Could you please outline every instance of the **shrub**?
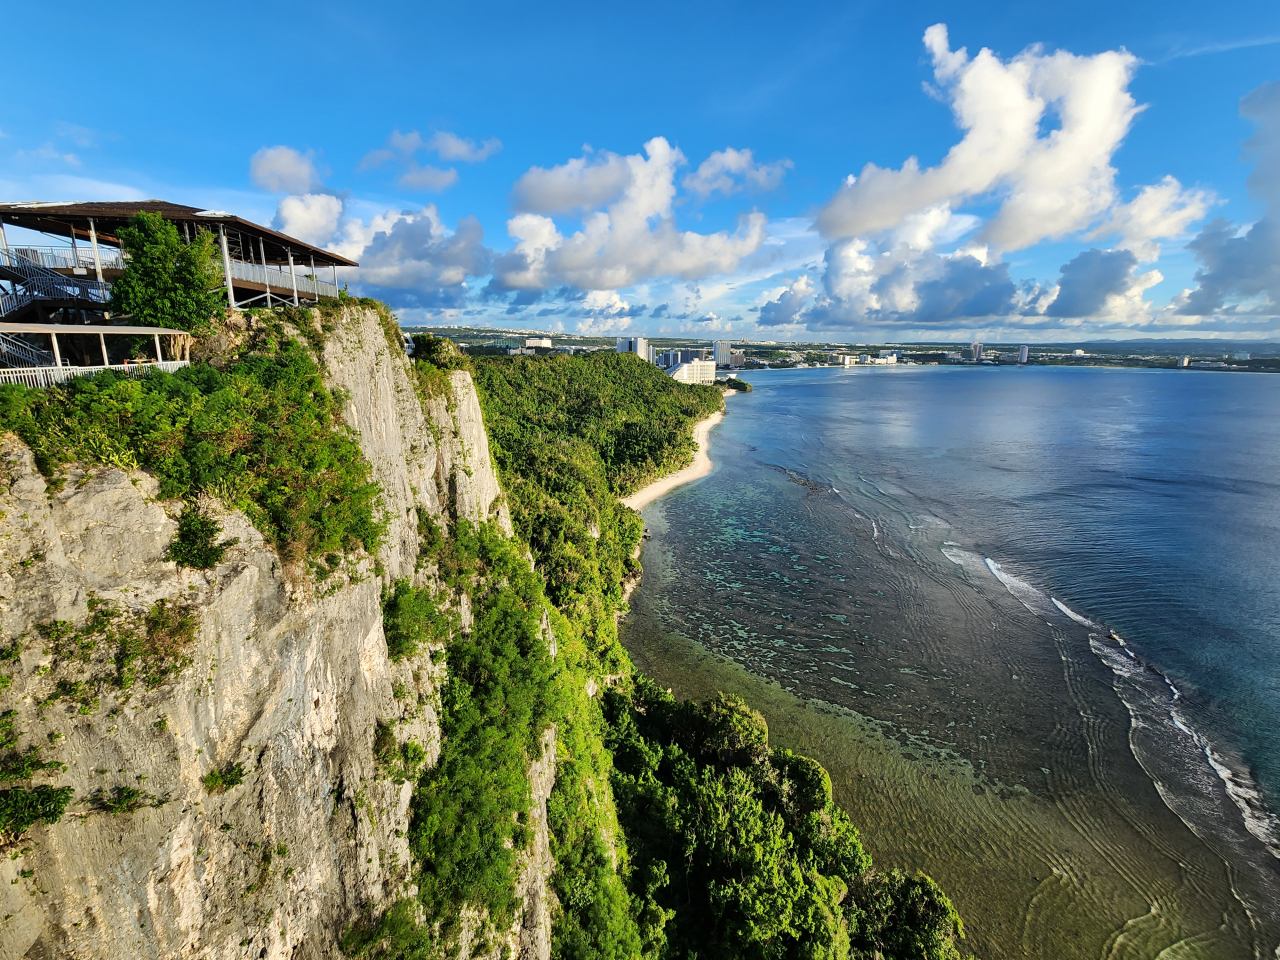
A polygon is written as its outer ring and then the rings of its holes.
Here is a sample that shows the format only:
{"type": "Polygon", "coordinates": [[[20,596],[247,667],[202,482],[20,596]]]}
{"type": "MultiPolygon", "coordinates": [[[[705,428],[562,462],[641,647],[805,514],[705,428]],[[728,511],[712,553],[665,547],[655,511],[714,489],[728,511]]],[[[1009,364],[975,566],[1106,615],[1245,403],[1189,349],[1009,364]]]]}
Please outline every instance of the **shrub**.
{"type": "Polygon", "coordinates": [[[303,346],[287,338],[273,352],[247,355],[223,371],[197,364],[171,375],[158,371],[136,381],[109,371],[38,391],[17,385],[0,385],[0,429],[12,430],[32,448],[40,471],[55,481],[63,467],[73,461],[143,467],[157,476],[162,498],[192,500],[206,490],[245,512],[289,563],[357,549],[375,552],[384,531],[378,487],[351,431],[342,421],[339,399],[325,387],[319,368],[303,346]]]}
{"type": "Polygon", "coordinates": [[[42,785],[32,789],[14,788],[0,791],[0,840],[14,840],[36,823],[54,824],[60,820],[75,791],[70,787],[51,787],[42,785]]]}
{"type": "Polygon", "coordinates": [[[243,764],[237,762],[225,770],[214,769],[202,778],[202,782],[207,791],[212,794],[221,794],[243,783],[246,775],[243,764]]]}
{"type": "Polygon", "coordinates": [[[436,644],[445,642],[456,625],[456,619],[439,610],[437,603],[428,589],[413,586],[409,580],[405,579],[396,582],[383,598],[383,624],[389,655],[393,661],[416,653],[422,644],[436,644]]]}
{"type": "Polygon", "coordinates": [[[221,562],[227,548],[239,542],[237,538],[216,542],[222,530],[220,523],[214,518],[203,515],[194,504],[188,504],[178,520],[178,532],[166,551],[165,557],[181,566],[196,569],[211,569],[221,562]]]}
{"type": "Polygon", "coordinates": [[[193,331],[204,330],[223,301],[222,268],[215,240],[209,231],[200,229],[189,244],[183,241],[174,225],[156,213],[138,212],[119,232],[119,237],[128,256],[121,276],[113,283],[110,309],[115,312],[129,314],[137,324],[193,331]]]}

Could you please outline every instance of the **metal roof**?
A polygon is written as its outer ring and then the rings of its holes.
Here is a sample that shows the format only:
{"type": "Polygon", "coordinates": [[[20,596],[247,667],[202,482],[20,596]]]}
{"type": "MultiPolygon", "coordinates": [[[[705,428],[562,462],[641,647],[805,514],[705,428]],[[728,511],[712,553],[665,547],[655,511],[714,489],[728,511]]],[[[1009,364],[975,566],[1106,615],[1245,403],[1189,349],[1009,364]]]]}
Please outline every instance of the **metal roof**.
{"type": "Polygon", "coordinates": [[[312,257],[317,266],[359,266],[355,261],[223,211],[204,209],[154,200],[118,202],[46,202],[0,203],[0,217],[7,224],[58,235],[69,235],[73,228],[78,239],[89,240],[88,220],[92,217],[98,238],[118,245],[116,231],[140,211],[156,213],[173,222],[190,224],[194,229],[203,226],[216,232],[216,224],[223,224],[229,235],[233,232],[242,235],[232,244],[242,246],[245,235],[251,240],[250,248],[237,258],[253,262],[260,259],[258,245],[261,240],[268,264],[288,263],[287,251],[292,251],[296,266],[309,266],[312,257]]]}
{"type": "Polygon", "coordinates": [[[99,324],[47,324],[25,323],[0,323],[0,333],[35,333],[68,335],[72,334],[167,335],[190,335],[188,331],[176,329],[142,326],[99,324]]]}

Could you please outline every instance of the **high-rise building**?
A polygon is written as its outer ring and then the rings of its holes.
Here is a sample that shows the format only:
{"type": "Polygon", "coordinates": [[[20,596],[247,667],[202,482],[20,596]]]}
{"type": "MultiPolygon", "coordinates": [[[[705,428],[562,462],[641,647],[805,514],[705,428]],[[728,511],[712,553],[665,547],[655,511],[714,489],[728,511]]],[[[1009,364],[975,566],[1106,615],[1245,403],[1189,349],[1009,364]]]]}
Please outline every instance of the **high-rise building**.
{"type": "Polygon", "coordinates": [[[970,344],[970,349],[972,353],[972,360],[980,362],[983,358],[983,345],[980,341],[975,341],[970,344]]]}
{"type": "Polygon", "coordinates": [[[711,361],[698,359],[678,364],[667,371],[668,375],[678,382],[710,385],[715,383],[716,375],[716,365],[711,361]]]}
{"type": "Polygon", "coordinates": [[[1021,345],[1019,349],[1018,364],[1024,364],[1028,363],[1029,357],[1029,345],[1021,345]]]}
{"type": "Polygon", "coordinates": [[[541,348],[552,349],[553,344],[551,338],[541,337],[537,338],[526,338],[525,343],[525,348],[541,348]]]}
{"type": "Polygon", "coordinates": [[[730,341],[716,341],[714,344],[714,360],[716,367],[727,367],[731,366],[732,360],[732,346],[730,341]]]}
{"type": "Polygon", "coordinates": [[[653,348],[644,337],[635,337],[631,338],[616,338],[616,353],[634,353],[650,363],[654,362],[654,353],[653,348]]]}

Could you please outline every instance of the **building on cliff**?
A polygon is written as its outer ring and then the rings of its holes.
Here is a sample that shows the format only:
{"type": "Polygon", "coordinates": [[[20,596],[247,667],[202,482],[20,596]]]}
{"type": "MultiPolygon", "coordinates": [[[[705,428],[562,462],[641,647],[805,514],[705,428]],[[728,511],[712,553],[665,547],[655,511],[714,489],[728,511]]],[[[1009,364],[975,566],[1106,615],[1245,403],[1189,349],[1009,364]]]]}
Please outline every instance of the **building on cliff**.
{"type": "Polygon", "coordinates": [[[325,249],[222,211],[208,210],[156,200],[126,202],[38,202],[0,203],[0,320],[9,322],[61,320],[65,322],[84,322],[88,315],[101,314],[110,298],[111,284],[123,271],[125,258],[117,232],[138,212],[154,213],[173,223],[188,242],[202,228],[214,234],[219,244],[229,305],[233,308],[289,302],[296,305],[338,295],[338,267],[353,267],[359,264],[325,249]],[[6,235],[5,226],[36,232],[60,242],[52,245],[26,244],[6,235]]]}

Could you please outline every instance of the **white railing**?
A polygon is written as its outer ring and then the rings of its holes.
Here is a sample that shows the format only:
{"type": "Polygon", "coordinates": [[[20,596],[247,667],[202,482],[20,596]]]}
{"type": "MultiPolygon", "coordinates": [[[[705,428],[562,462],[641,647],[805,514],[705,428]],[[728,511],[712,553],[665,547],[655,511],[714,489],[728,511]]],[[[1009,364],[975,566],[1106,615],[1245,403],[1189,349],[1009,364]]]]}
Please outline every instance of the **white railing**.
{"type": "MultiPolygon", "coordinates": [[[[282,299],[292,297],[293,281],[287,269],[231,260],[232,279],[265,285],[269,284],[272,293],[282,299]]],[[[306,295],[309,300],[322,297],[337,298],[339,288],[333,283],[323,281],[310,275],[295,267],[298,291],[300,295],[306,295]]]]}
{"type": "Polygon", "coordinates": [[[90,376],[107,369],[133,377],[144,376],[157,369],[171,373],[189,365],[189,361],[177,360],[103,366],[84,366],[0,368],[0,383],[16,383],[35,388],[42,388],[65,382],[79,376],[90,376]]]}
{"type": "MultiPolygon", "coordinates": [[[[73,248],[68,246],[13,247],[14,252],[28,260],[52,270],[81,269],[91,271],[95,269],[92,245],[73,248]]],[[[99,245],[99,254],[102,270],[121,270],[124,266],[122,257],[118,249],[108,248],[99,245]]]]}

